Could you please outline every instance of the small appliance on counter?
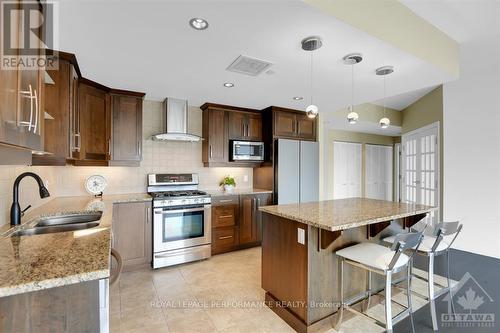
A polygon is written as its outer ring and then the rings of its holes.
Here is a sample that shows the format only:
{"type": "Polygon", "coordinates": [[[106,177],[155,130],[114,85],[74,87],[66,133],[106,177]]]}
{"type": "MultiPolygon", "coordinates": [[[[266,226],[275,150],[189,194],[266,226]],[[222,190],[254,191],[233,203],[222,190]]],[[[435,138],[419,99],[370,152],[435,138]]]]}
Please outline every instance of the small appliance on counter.
{"type": "Polygon", "coordinates": [[[198,190],[198,174],[149,174],[147,192],[153,197],[153,256],[152,265],[153,269],[209,258],[211,254],[211,198],[209,194],[198,190]]]}

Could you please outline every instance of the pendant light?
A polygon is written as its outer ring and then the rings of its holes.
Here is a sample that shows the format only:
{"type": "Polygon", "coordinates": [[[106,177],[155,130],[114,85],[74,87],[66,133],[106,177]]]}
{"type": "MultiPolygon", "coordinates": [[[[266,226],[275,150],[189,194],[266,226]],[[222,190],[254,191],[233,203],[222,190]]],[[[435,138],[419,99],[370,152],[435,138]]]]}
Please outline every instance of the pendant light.
{"type": "Polygon", "coordinates": [[[376,71],[376,75],[383,76],[384,87],[383,108],[383,116],[379,121],[380,128],[385,129],[389,127],[390,123],[390,119],[386,117],[386,76],[394,72],[394,67],[392,66],[382,66],[384,67],[377,68],[376,71]]]}
{"type": "Polygon", "coordinates": [[[354,111],[354,65],[360,63],[363,59],[362,55],[358,53],[353,53],[347,55],[343,57],[344,64],[351,66],[351,102],[348,107],[348,111],[347,120],[349,124],[356,124],[359,118],[358,113],[354,111]]]}
{"type": "Polygon", "coordinates": [[[312,36],[306,38],[301,41],[302,49],[306,51],[310,52],[310,105],[306,109],[307,116],[310,118],[315,118],[318,114],[318,108],[313,102],[313,51],[317,50],[322,46],[322,42],[320,38],[316,36],[312,36]]]}

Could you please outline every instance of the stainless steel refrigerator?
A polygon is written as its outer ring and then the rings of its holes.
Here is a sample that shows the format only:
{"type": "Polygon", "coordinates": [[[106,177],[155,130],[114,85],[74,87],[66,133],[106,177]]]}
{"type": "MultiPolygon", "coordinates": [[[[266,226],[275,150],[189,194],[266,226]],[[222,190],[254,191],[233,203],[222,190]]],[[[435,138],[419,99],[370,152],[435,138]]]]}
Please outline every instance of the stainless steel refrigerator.
{"type": "Polygon", "coordinates": [[[319,201],[319,145],[317,142],[293,140],[283,139],[275,140],[274,153],[274,176],[275,202],[279,204],[298,203],[315,201],[319,201]]]}

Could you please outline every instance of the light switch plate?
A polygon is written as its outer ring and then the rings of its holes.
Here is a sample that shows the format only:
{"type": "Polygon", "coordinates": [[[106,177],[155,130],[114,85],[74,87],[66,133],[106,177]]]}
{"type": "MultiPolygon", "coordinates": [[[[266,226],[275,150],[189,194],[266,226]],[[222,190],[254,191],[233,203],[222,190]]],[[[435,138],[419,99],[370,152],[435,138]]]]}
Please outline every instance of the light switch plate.
{"type": "Polygon", "coordinates": [[[297,235],[298,243],[305,245],[305,230],[300,228],[297,228],[297,235]]]}

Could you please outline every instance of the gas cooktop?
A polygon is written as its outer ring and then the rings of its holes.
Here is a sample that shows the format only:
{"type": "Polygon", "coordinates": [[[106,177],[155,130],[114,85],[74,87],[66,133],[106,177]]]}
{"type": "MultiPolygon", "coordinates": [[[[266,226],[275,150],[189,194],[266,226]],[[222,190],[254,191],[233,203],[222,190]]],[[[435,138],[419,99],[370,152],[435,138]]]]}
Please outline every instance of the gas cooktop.
{"type": "Polygon", "coordinates": [[[208,195],[207,193],[202,191],[196,190],[176,190],[178,191],[173,191],[157,192],[149,193],[156,199],[172,198],[183,197],[193,197],[204,196],[208,195]]]}

